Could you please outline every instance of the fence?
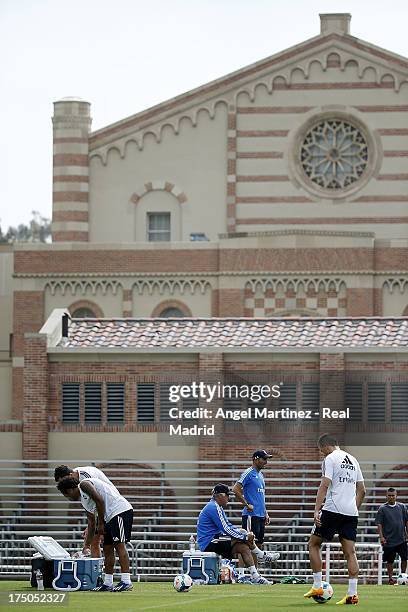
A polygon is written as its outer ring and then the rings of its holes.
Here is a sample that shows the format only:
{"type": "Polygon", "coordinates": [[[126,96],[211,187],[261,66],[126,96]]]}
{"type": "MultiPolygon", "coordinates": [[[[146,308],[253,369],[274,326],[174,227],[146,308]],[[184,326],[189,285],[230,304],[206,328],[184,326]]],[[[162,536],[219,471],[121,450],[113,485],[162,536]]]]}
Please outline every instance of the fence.
{"type": "MultiPolygon", "coordinates": [[[[194,533],[198,513],[210,497],[210,490],[216,482],[223,482],[232,485],[249,464],[238,462],[223,462],[141,461],[84,461],[66,460],[60,462],[74,467],[78,465],[97,465],[110,477],[135,508],[135,516],[129,549],[134,577],[143,580],[167,580],[180,569],[182,551],[188,549],[188,538],[194,533]]],[[[33,552],[26,539],[32,535],[51,535],[70,551],[81,548],[83,530],[86,525],[86,517],[80,503],[68,502],[56,489],[53,477],[54,462],[46,461],[29,462],[0,460],[0,577],[22,577],[28,575],[33,552]]],[[[302,577],[310,576],[307,543],[312,525],[314,502],[321,474],[319,462],[293,462],[271,461],[264,473],[266,484],[266,501],[271,523],[267,528],[265,548],[280,551],[281,559],[274,567],[266,569],[264,573],[268,578],[291,574],[302,577]]],[[[377,507],[385,501],[386,488],[393,485],[398,489],[400,502],[408,499],[408,466],[395,466],[391,463],[361,463],[367,487],[367,497],[360,514],[358,542],[361,581],[371,583],[381,581],[383,577],[381,549],[378,544],[377,530],[374,520],[377,507]]],[[[334,582],[346,579],[346,566],[338,547],[334,544],[327,547],[324,556],[324,567],[334,582]]],[[[232,501],[226,511],[233,524],[240,525],[240,504],[232,501]]]]}

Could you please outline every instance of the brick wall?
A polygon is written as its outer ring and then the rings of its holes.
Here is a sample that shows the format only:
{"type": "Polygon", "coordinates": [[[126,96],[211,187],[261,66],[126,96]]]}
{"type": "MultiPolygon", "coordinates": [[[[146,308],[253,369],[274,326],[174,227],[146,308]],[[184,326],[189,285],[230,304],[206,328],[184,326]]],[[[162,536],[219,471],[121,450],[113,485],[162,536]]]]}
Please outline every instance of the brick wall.
{"type": "MultiPolygon", "coordinates": [[[[38,332],[42,327],[44,320],[44,294],[40,291],[15,291],[13,298],[13,310],[14,314],[13,323],[13,358],[20,358],[24,357],[24,334],[28,332],[38,332]]],[[[23,408],[23,385],[24,369],[23,365],[13,365],[12,382],[13,389],[12,408],[12,418],[17,419],[22,418],[23,408]]]]}

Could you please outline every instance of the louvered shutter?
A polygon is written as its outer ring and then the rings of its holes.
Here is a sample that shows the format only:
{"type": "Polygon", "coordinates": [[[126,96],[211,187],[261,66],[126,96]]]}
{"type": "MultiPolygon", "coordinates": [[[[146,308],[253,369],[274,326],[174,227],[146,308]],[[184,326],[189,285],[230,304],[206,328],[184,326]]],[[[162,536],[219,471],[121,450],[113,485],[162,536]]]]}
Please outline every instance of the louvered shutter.
{"type": "Polygon", "coordinates": [[[138,422],[155,422],[155,387],[154,383],[139,383],[137,386],[137,418],[138,422]]]}
{"type": "Polygon", "coordinates": [[[345,407],[350,409],[350,421],[361,421],[363,414],[363,408],[362,403],[363,399],[362,388],[362,383],[350,383],[345,385],[345,397],[346,405],[345,407]]]}
{"type": "Polygon", "coordinates": [[[107,383],[107,422],[111,423],[120,422],[124,421],[125,388],[124,383],[107,383]]]}
{"type": "Polygon", "coordinates": [[[385,422],[386,400],[386,388],[385,384],[370,383],[368,384],[367,407],[368,421],[381,422],[385,422]]]}
{"type": "Polygon", "coordinates": [[[391,418],[392,422],[404,423],[408,423],[408,383],[395,383],[391,385],[391,418]]]}
{"type": "Polygon", "coordinates": [[[80,387],[79,383],[62,383],[62,422],[67,423],[78,423],[80,419],[80,387]]]}
{"type": "Polygon", "coordinates": [[[102,410],[102,383],[85,383],[85,422],[90,423],[96,423],[101,422],[102,410]]]}

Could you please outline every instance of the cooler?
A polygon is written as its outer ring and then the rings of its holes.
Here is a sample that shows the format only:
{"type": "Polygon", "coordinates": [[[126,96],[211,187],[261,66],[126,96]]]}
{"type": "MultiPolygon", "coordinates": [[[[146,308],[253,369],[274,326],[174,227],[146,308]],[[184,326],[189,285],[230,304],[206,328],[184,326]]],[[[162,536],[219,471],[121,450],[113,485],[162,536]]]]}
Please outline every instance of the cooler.
{"type": "Polygon", "coordinates": [[[83,590],[91,590],[98,585],[98,580],[102,573],[103,559],[90,558],[80,559],[54,560],[54,571],[55,577],[52,583],[53,588],[60,591],[83,590]]]}
{"type": "Polygon", "coordinates": [[[84,558],[72,559],[67,551],[57,542],[52,537],[44,536],[34,536],[27,539],[29,543],[39,552],[32,558],[32,568],[31,585],[36,586],[35,570],[41,569],[44,579],[44,586],[63,591],[82,590],[90,590],[98,586],[98,582],[102,575],[103,563],[103,558],[84,558]],[[39,558],[38,553],[42,554],[39,558]]]}
{"type": "Polygon", "coordinates": [[[183,573],[188,574],[194,581],[198,580],[202,581],[206,584],[218,584],[220,571],[221,558],[216,552],[187,551],[183,553],[183,573]]]}

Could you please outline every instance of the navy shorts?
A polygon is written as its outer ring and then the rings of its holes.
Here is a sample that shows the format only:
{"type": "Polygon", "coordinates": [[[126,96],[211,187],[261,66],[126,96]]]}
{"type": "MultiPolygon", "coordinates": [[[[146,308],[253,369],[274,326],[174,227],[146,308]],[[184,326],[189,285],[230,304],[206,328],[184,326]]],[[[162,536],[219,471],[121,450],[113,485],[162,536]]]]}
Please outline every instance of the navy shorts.
{"type": "Polygon", "coordinates": [[[122,543],[130,541],[133,521],[133,508],[114,516],[110,521],[105,524],[104,537],[104,545],[109,545],[122,542],[122,543]]]}
{"type": "Polygon", "coordinates": [[[206,548],[204,552],[214,552],[218,554],[223,558],[230,559],[230,561],[233,557],[232,548],[232,543],[231,538],[227,537],[219,537],[221,538],[216,538],[212,540],[206,548]]]}
{"type": "Polygon", "coordinates": [[[254,533],[256,542],[258,544],[264,544],[265,522],[265,518],[256,516],[242,515],[242,526],[246,531],[250,531],[254,533]]]}
{"type": "Polygon", "coordinates": [[[344,539],[352,541],[356,541],[357,537],[357,532],[358,516],[353,516],[345,515],[338,513],[331,512],[323,509],[320,514],[321,523],[320,527],[313,525],[312,534],[320,537],[325,541],[330,542],[336,533],[338,534],[340,540],[344,539]]]}
{"type": "Polygon", "coordinates": [[[408,555],[408,546],[407,542],[403,542],[395,546],[383,546],[383,560],[388,563],[394,563],[397,553],[402,561],[407,561],[408,555]]]}

